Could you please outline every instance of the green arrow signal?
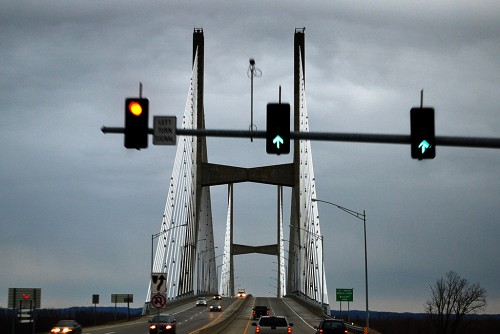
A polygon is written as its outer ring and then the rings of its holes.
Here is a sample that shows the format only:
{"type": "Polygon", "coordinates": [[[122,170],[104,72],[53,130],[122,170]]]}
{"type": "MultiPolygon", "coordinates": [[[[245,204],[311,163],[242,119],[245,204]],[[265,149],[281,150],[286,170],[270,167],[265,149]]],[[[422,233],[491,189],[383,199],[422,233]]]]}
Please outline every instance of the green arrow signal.
{"type": "Polygon", "coordinates": [[[277,135],[273,140],[273,144],[276,145],[277,149],[281,148],[280,147],[284,142],[283,138],[281,136],[277,135]]]}
{"type": "Polygon", "coordinates": [[[421,148],[421,153],[424,154],[427,149],[431,146],[426,140],[424,140],[419,144],[418,148],[421,148]]]}

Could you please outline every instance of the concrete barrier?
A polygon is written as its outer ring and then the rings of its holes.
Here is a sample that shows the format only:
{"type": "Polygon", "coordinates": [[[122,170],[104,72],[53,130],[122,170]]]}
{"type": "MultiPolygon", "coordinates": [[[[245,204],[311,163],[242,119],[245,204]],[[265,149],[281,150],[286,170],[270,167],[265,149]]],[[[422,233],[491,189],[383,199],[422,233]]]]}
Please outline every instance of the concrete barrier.
{"type": "Polygon", "coordinates": [[[249,295],[243,299],[237,299],[223,314],[219,319],[208,325],[200,329],[197,333],[202,334],[216,334],[221,332],[231,324],[236,317],[243,309],[252,295],[249,295]]]}

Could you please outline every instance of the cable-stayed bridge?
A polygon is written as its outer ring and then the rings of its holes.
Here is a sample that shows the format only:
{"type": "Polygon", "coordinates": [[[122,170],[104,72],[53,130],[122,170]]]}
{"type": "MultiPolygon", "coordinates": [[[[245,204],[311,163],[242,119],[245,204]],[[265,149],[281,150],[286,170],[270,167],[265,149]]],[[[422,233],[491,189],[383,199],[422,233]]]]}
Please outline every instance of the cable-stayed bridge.
{"type": "MultiPolygon", "coordinates": [[[[206,138],[202,136],[180,136],[169,186],[167,199],[159,232],[151,237],[158,240],[151,265],[151,273],[163,273],[166,277],[166,299],[171,301],[198,294],[217,293],[228,296],[235,296],[234,257],[241,254],[257,253],[276,256],[278,276],[277,296],[293,295],[322,310],[330,310],[325,276],[323,244],[317,205],[312,199],[316,198],[316,186],[310,140],[293,140],[293,163],[247,168],[208,163],[206,138]],[[242,182],[254,182],[276,187],[278,213],[276,221],[277,242],[269,245],[246,245],[233,243],[233,234],[235,227],[233,223],[233,184],[242,182]],[[210,186],[227,184],[227,216],[220,276],[217,271],[211,208],[210,186]],[[283,222],[283,202],[290,201],[290,222],[283,222]],[[291,199],[283,198],[283,187],[291,187],[291,199]],[[283,223],[290,225],[288,237],[283,235],[283,223]]],[[[184,113],[182,119],[182,129],[205,129],[203,101],[204,59],[204,41],[203,30],[195,29],[193,35],[193,66],[184,113]]],[[[294,87],[293,130],[297,132],[309,132],[305,86],[304,29],[296,29],[294,39],[294,87]]],[[[145,304],[147,308],[153,293],[150,283],[145,304]]]]}

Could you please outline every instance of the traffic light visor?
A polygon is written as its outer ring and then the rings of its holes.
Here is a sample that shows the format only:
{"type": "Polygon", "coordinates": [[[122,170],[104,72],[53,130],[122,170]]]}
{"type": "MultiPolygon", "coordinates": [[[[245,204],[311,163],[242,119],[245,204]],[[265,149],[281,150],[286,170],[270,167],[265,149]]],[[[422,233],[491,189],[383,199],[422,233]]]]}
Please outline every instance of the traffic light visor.
{"type": "Polygon", "coordinates": [[[128,108],[129,112],[136,116],[140,116],[142,113],[143,109],[139,102],[135,101],[131,101],[128,106],[128,108]]]}

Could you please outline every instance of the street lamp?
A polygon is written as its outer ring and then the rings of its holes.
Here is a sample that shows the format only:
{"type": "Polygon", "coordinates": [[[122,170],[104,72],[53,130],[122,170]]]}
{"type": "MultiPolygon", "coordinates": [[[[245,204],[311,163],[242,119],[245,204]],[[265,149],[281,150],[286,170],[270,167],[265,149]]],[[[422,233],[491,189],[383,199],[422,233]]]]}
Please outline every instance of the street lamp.
{"type": "Polygon", "coordinates": [[[186,226],[189,224],[185,223],[187,224],[182,224],[177,226],[173,226],[173,227],[167,229],[155,234],[152,234],[151,241],[151,274],[153,271],[153,253],[154,249],[153,245],[154,243],[154,239],[155,239],[171,230],[184,226],[186,226]]]}
{"type": "Polygon", "coordinates": [[[334,206],[358,219],[363,221],[364,231],[364,238],[365,272],[365,295],[366,303],[365,326],[369,329],[369,317],[368,294],[368,282],[367,259],[367,248],[366,225],[366,215],[364,209],[362,214],[333,203],[326,201],[318,199],[312,199],[313,202],[320,202],[328,204],[334,206]]]}

